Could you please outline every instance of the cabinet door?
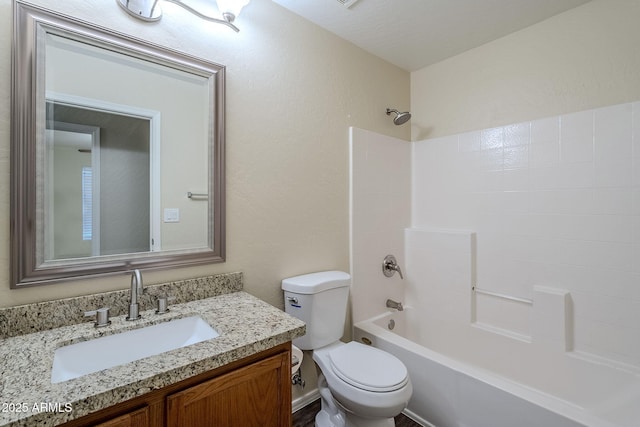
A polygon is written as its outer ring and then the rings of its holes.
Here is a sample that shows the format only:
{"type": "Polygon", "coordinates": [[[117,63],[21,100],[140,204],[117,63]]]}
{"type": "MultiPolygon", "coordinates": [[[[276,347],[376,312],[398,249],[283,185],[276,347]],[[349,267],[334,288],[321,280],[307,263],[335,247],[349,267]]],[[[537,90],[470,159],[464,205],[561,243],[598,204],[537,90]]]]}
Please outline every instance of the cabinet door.
{"type": "Polygon", "coordinates": [[[149,407],[145,407],[138,410],[132,412],[95,425],[95,427],[149,427],[149,407]]]}
{"type": "Polygon", "coordinates": [[[276,427],[291,426],[290,352],[286,352],[267,358],[167,397],[167,427],[276,427]]]}

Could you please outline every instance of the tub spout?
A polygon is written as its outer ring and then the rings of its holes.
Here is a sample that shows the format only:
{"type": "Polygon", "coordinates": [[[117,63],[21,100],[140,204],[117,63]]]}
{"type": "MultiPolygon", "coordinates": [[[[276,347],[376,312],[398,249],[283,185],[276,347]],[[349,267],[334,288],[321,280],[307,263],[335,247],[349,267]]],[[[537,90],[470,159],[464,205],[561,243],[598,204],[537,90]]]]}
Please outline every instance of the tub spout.
{"type": "Polygon", "coordinates": [[[397,302],[390,299],[387,299],[386,303],[386,307],[398,310],[399,311],[403,311],[403,306],[401,302],[397,302]]]}

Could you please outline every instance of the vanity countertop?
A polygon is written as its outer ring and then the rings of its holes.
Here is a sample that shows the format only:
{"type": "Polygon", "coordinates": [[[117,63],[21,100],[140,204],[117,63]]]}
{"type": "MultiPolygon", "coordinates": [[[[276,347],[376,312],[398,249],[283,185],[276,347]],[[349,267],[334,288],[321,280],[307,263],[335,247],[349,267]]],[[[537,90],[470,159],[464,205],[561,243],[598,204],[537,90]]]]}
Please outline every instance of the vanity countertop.
{"type": "Polygon", "coordinates": [[[89,322],[7,338],[0,340],[0,426],[54,426],[175,383],[292,340],[305,334],[304,323],[280,310],[242,291],[238,291],[194,301],[172,305],[169,313],[158,315],[152,310],[143,311],[141,321],[127,322],[124,315],[112,317],[112,325],[97,329],[89,322]],[[199,315],[221,334],[217,338],[56,384],[51,384],[51,370],[55,348],[68,344],[192,315],[199,315]]]}

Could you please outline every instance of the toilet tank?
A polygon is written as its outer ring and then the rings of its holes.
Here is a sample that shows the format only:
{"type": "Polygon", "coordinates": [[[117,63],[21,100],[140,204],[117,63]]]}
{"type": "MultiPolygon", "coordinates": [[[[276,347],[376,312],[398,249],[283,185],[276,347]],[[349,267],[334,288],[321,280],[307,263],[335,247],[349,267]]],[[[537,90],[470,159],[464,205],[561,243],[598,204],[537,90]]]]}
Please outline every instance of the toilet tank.
{"type": "Polygon", "coordinates": [[[343,336],[350,282],[350,274],[339,271],[325,271],[287,278],[282,281],[282,287],[284,291],[285,309],[287,313],[304,321],[306,325],[306,334],[294,340],[293,344],[304,350],[311,350],[323,347],[337,341],[343,336]]]}

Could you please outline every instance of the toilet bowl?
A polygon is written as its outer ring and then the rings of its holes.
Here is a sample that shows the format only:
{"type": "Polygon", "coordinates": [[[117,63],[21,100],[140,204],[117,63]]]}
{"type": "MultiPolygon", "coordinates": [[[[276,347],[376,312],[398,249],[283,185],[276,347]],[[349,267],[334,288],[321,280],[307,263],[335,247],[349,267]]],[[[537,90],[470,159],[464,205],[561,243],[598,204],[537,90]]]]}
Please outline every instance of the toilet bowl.
{"type": "Polygon", "coordinates": [[[393,418],[405,408],[412,394],[412,388],[406,367],[394,356],[379,349],[355,342],[344,343],[340,341],[344,329],[350,277],[346,272],[328,271],[293,277],[282,281],[286,312],[306,322],[307,334],[293,341],[295,345],[303,350],[312,350],[314,360],[322,373],[318,380],[322,408],[316,417],[316,427],[381,427],[394,426],[393,418]]]}
{"type": "MultiPolygon", "coordinates": [[[[412,394],[412,389],[407,370],[403,363],[394,356],[379,349],[355,342],[344,343],[338,342],[313,351],[313,359],[321,369],[325,381],[337,406],[344,412],[345,426],[393,426],[393,417],[399,414],[406,406],[412,394]]],[[[318,423],[317,427],[326,427],[318,423]]]]}

